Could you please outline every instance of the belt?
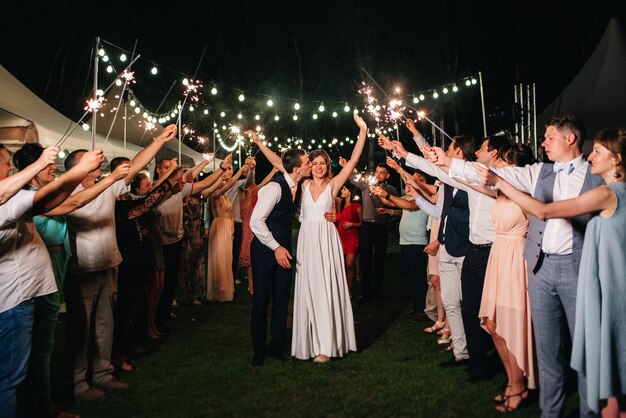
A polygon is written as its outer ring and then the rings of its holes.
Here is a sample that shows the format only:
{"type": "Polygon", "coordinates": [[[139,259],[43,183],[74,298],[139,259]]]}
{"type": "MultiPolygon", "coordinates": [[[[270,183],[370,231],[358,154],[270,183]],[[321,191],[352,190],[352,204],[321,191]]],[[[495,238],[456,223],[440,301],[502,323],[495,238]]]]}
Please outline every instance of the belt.
{"type": "Polygon", "coordinates": [[[470,242],[470,246],[474,249],[477,250],[481,250],[490,249],[492,245],[492,243],[482,244],[474,244],[470,242]]]}

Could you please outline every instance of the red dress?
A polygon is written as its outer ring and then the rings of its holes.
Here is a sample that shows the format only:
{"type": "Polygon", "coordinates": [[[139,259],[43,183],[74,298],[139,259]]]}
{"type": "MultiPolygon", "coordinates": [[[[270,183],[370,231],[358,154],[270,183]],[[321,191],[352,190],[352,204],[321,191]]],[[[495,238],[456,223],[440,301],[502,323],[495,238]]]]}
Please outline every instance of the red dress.
{"type": "Polygon", "coordinates": [[[342,224],[346,222],[353,223],[359,223],[358,213],[358,209],[362,207],[360,203],[353,202],[346,206],[342,211],[337,214],[338,226],[338,232],[342,243],[344,254],[355,254],[358,252],[359,236],[359,228],[352,228],[345,230],[342,228],[342,224]]]}

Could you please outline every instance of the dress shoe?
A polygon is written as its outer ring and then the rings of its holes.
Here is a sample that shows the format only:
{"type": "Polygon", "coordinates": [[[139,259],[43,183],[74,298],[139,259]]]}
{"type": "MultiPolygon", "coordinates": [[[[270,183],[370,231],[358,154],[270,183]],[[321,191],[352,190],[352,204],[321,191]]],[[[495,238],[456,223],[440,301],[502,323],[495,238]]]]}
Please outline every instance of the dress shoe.
{"type": "Polygon", "coordinates": [[[264,362],[264,358],[261,356],[254,356],[251,361],[250,363],[252,367],[258,367],[263,366],[264,362]]]}
{"type": "Polygon", "coordinates": [[[440,367],[453,367],[460,366],[468,364],[469,360],[470,359],[460,359],[453,356],[448,359],[448,360],[444,362],[439,364],[440,367]]]}
{"type": "Polygon", "coordinates": [[[103,401],[108,398],[106,392],[94,388],[90,388],[85,391],[75,396],[76,401],[81,402],[98,402],[103,401]]]}
{"type": "Polygon", "coordinates": [[[123,389],[127,389],[129,385],[126,383],[121,382],[115,379],[112,379],[108,381],[108,382],[100,384],[94,384],[97,388],[102,389],[118,390],[123,389]]]}

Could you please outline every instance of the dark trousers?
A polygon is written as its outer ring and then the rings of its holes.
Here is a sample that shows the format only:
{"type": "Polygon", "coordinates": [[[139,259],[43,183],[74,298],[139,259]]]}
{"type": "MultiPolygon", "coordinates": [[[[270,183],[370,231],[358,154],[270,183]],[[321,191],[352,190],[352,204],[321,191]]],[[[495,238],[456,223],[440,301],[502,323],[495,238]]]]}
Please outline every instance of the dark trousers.
{"type": "Polygon", "coordinates": [[[465,331],[469,358],[468,374],[483,374],[487,368],[487,352],[491,346],[492,340],[489,334],[480,326],[479,311],[481,302],[486,269],[491,247],[475,248],[471,243],[463,263],[461,275],[461,285],[462,295],[461,308],[463,323],[465,331]]]}
{"type": "Polygon", "coordinates": [[[292,270],[280,267],[275,260],[272,252],[259,257],[253,252],[251,261],[254,280],[254,289],[251,320],[251,330],[252,340],[255,357],[262,358],[264,354],[267,329],[267,317],[270,300],[272,300],[271,327],[271,336],[270,351],[277,353],[284,353],[286,342],[286,335],[288,308],[290,297],[292,270]]]}
{"type": "Polygon", "coordinates": [[[122,360],[129,350],[143,341],[145,335],[147,307],[146,292],[146,283],[149,279],[150,272],[146,270],[144,265],[136,259],[129,258],[120,264],[118,275],[118,290],[116,303],[114,311],[114,339],[113,348],[114,356],[117,361],[122,360]]]}
{"type": "Polygon", "coordinates": [[[426,293],[428,289],[427,274],[427,268],[428,256],[424,251],[425,245],[400,245],[401,254],[403,261],[405,270],[405,274],[409,281],[412,307],[417,313],[423,312],[425,308],[426,293]]]}
{"type": "Polygon", "coordinates": [[[388,237],[388,231],[385,224],[370,223],[364,222],[359,232],[359,240],[360,262],[361,266],[360,273],[362,284],[362,294],[364,298],[368,299],[382,296],[382,286],[384,275],[384,267],[388,237]]]}
{"type": "Polygon", "coordinates": [[[165,266],[164,275],[164,286],[156,313],[156,323],[157,327],[161,327],[169,321],[171,312],[171,306],[175,297],[178,280],[178,275],[180,267],[182,248],[182,240],[175,243],[163,245],[163,253],[165,266]]]}
{"type": "Polygon", "coordinates": [[[242,222],[234,222],[234,233],[232,253],[233,255],[232,265],[233,275],[233,280],[237,280],[238,276],[238,262],[241,248],[242,240],[242,222]]]}

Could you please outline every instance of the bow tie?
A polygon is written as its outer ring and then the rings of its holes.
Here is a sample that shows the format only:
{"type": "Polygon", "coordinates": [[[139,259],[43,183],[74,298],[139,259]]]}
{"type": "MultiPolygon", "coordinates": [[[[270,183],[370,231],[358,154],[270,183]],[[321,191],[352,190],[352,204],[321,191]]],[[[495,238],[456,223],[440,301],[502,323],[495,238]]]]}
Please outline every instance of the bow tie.
{"type": "Polygon", "coordinates": [[[558,172],[563,171],[564,174],[569,175],[571,174],[574,169],[574,167],[572,163],[565,163],[555,162],[553,166],[553,171],[556,173],[560,173],[558,172]]]}

